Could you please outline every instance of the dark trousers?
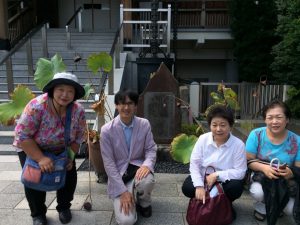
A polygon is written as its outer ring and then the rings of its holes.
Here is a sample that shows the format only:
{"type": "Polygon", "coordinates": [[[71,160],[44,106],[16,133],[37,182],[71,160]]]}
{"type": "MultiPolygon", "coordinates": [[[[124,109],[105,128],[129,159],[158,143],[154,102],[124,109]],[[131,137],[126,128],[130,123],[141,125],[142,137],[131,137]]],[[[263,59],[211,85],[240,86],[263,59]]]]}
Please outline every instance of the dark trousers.
{"type": "MultiPolygon", "coordinates": [[[[77,183],[77,174],[75,162],[74,160],[72,169],[69,171],[67,171],[66,178],[65,186],[57,191],[56,193],[57,199],[57,206],[56,208],[58,212],[60,212],[70,208],[71,206],[71,202],[73,199],[77,183]]],[[[31,216],[34,217],[42,215],[45,215],[47,211],[47,208],[45,204],[46,198],[46,192],[36,190],[28,188],[24,186],[26,199],[28,201],[31,212],[31,216]]],[[[23,168],[26,159],[26,155],[25,152],[18,152],[18,154],[22,168],[23,168]]]]}
{"type": "MultiPolygon", "coordinates": [[[[230,201],[232,202],[237,199],[242,195],[243,189],[243,180],[231,180],[224,183],[221,183],[223,188],[224,192],[230,201]]],[[[195,188],[193,185],[192,181],[191,176],[188,176],[185,180],[182,186],[182,191],[183,193],[186,197],[191,198],[195,197],[195,188]]]]}

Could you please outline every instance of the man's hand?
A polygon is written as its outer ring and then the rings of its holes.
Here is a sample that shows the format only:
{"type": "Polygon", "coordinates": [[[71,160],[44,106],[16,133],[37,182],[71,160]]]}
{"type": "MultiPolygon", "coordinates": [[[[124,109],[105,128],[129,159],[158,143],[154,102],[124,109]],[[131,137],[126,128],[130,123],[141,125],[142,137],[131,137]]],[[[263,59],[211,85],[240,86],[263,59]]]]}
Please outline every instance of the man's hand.
{"type": "Polygon", "coordinates": [[[141,166],[137,171],[135,177],[136,180],[140,180],[147,176],[150,172],[150,169],[146,166],[141,166]]]}
{"type": "Polygon", "coordinates": [[[129,215],[129,212],[133,210],[135,206],[134,198],[133,197],[132,193],[131,193],[127,191],[123,193],[122,193],[120,197],[120,212],[122,212],[123,211],[125,215],[129,215]]]}
{"type": "Polygon", "coordinates": [[[44,156],[38,161],[38,163],[41,169],[41,172],[49,172],[49,173],[53,172],[55,168],[54,169],[54,165],[52,159],[48,157],[44,156]]]}
{"type": "Polygon", "coordinates": [[[205,191],[204,187],[197,187],[195,193],[195,197],[198,201],[199,200],[203,202],[204,205],[205,203],[205,195],[206,191],[205,191]]]}

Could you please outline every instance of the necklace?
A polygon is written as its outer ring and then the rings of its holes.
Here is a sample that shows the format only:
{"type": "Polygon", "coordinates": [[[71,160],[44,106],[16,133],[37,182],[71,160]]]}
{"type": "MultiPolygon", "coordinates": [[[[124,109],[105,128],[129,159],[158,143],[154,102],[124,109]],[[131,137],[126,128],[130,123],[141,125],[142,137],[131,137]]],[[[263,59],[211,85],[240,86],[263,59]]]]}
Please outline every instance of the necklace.
{"type": "Polygon", "coordinates": [[[61,117],[61,116],[58,111],[56,107],[55,106],[54,101],[53,103],[53,98],[52,100],[52,104],[55,111],[63,127],[65,126],[65,125],[61,117]]]}

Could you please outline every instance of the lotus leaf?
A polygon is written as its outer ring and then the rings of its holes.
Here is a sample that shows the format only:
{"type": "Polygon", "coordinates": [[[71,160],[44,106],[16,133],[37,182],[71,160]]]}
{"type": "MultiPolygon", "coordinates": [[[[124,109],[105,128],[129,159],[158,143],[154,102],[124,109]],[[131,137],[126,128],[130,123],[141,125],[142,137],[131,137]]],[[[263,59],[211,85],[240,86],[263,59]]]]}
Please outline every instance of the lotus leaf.
{"type": "Polygon", "coordinates": [[[28,87],[22,85],[18,85],[15,89],[13,93],[11,95],[11,102],[0,104],[0,123],[4,125],[13,125],[15,120],[23,111],[23,110],[29,101],[35,97],[31,90],[27,88],[28,87]]]}
{"type": "Polygon", "coordinates": [[[181,134],[176,137],[173,140],[171,144],[171,150],[170,152],[172,157],[175,161],[180,162],[184,164],[186,164],[190,162],[190,157],[194,146],[198,138],[196,136],[192,135],[189,136],[185,134],[181,134]]]}

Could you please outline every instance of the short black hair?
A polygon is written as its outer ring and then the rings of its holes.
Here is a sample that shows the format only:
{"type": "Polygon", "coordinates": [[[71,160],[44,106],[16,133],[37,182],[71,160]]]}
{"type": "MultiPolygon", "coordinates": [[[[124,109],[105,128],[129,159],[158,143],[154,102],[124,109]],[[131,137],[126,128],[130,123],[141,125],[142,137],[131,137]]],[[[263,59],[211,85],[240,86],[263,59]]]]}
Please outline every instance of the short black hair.
{"type": "Polygon", "coordinates": [[[212,106],[207,115],[207,120],[209,127],[211,124],[211,122],[213,118],[219,117],[223,118],[227,120],[231,128],[233,126],[234,122],[234,115],[233,111],[230,108],[223,105],[215,105],[217,106],[212,106]]]}
{"type": "Polygon", "coordinates": [[[287,103],[282,102],[281,100],[276,99],[270,102],[266,105],[263,108],[262,113],[263,119],[267,119],[266,118],[267,111],[276,107],[280,107],[282,108],[284,113],[286,117],[286,118],[291,119],[292,114],[291,113],[290,109],[289,108],[286,104],[287,103]]]}
{"type": "Polygon", "coordinates": [[[127,95],[129,99],[134,102],[135,105],[139,104],[138,103],[139,96],[137,92],[127,89],[123,89],[125,90],[120,90],[120,91],[116,93],[114,100],[115,105],[119,105],[120,104],[125,103],[127,95]]]}

